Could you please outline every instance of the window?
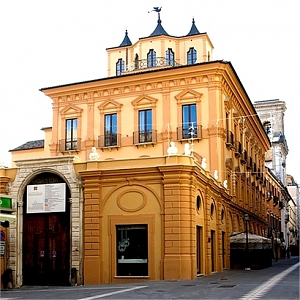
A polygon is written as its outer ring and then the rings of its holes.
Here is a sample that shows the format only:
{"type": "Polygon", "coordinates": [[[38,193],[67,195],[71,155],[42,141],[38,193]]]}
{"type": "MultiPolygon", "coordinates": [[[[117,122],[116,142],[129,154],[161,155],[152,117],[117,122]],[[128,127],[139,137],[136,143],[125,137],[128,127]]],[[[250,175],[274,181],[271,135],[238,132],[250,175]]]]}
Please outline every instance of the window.
{"type": "Polygon", "coordinates": [[[152,110],[150,109],[146,109],[148,110],[140,110],[139,113],[139,143],[152,142],[152,110]]]}
{"type": "Polygon", "coordinates": [[[169,66],[174,66],[174,53],[170,47],[166,52],[166,65],[169,66]]]}
{"type": "Polygon", "coordinates": [[[196,108],[196,104],[191,104],[187,105],[183,105],[182,108],[182,135],[183,139],[188,139],[197,137],[197,123],[196,108]]]}
{"type": "Polygon", "coordinates": [[[152,67],[156,66],[156,53],[152,48],[147,55],[147,67],[152,67]]]}
{"type": "Polygon", "coordinates": [[[121,59],[119,59],[116,65],[116,75],[119,76],[120,76],[123,71],[124,73],[125,67],[125,62],[121,59]]]}
{"type": "Polygon", "coordinates": [[[116,146],[117,144],[117,115],[116,113],[114,114],[106,114],[104,118],[105,118],[105,122],[104,127],[105,125],[104,132],[104,145],[105,147],[112,146],[116,146]]]}
{"type": "Polygon", "coordinates": [[[190,65],[195,64],[197,60],[197,51],[192,47],[191,47],[188,52],[187,55],[187,64],[190,65]]]}
{"type": "Polygon", "coordinates": [[[117,262],[117,276],[148,276],[148,230],[147,225],[142,224],[140,225],[117,225],[116,230],[117,262]]]}
{"type": "Polygon", "coordinates": [[[77,150],[77,138],[78,122],[77,118],[73,119],[67,119],[66,122],[66,137],[65,146],[65,150],[77,150]]]}

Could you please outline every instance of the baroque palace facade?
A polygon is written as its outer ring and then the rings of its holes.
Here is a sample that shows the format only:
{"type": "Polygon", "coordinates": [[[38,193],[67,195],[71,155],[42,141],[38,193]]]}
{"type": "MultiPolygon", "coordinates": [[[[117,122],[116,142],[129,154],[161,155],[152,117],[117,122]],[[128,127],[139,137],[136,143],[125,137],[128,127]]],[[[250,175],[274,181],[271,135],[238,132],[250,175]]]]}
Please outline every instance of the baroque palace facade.
{"type": "Polygon", "coordinates": [[[159,13],[157,25],[152,34],[132,44],[127,32],[120,46],[107,49],[108,61],[108,77],[100,79],[40,89],[53,102],[53,123],[51,128],[44,128],[46,139],[27,143],[12,150],[13,167],[0,169],[2,195],[9,197],[16,208],[16,219],[6,229],[9,240],[7,247],[6,266],[12,270],[14,287],[26,284],[92,284],[150,280],[192,279],[201,274],[207,275],[230,268],[230,236],[234,233],[245,232],[244,214],[249,214],[249,232],[267,237],[270,222],[280,230],[280,214],[279,201],[285,201],[284,186],[265,168],[265,154],[270,148],[269,137],[230,61],[213,60],[213,46],[207,34],[199,32],[194,21],[188,34],[180,37],[171,36],[163,29],[159,13]],[[35,193],[42,186],[48,188],[52,194],[59,193],[57,186],[64,191],[63,205],[52,195],[50,201],[38,205],[39,197],[35,193]],[[277,198],[268,202],[270,189],[277,198]],[[272,212],[272,220],[268,220],[267,210],[272,212]],[[32,195],[36,195],[36,202],[32,201],[32,195]]]}

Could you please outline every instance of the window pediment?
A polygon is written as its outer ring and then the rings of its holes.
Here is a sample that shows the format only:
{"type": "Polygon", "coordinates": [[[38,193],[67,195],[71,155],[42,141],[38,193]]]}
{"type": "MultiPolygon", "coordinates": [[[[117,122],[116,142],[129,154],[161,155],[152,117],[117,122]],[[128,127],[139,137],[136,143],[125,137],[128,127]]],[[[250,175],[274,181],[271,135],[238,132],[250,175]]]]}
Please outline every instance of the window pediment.
{"type": "Polygon", "coordinates": [[[82,115],[81,114],[83,110],[83,109],[77,106],[73,105],[70,105],[66,107],[61,110],[60,109],[60,114],[63,116],[74,116],[78,117],[82,115]]]}
{"type": "Polygon", "coordinates": [[[104,101],[100,106],[99,104],[98,108],[102,114],[105,111],[120,111],[121,108],[123,104],[120,103],[114,100],[106,100],[108,101],[104,101]]]}
{"type": "Polygon", "coordinates": [[[140,96],[131,102],[132,104],[135,108],[139,107],[155,107],[158,100],[157,99],[150,96],[142,95],[140,96]]]}
{"type": "Polygon", "coordinates": [[[175,96],[176,99],[178,104],[185,102],[188,102],[192,100],[196,100],[196,102],[200,101],[201,98],[203,94],[195,91],[194,90],[186,89],[175,96]]]}

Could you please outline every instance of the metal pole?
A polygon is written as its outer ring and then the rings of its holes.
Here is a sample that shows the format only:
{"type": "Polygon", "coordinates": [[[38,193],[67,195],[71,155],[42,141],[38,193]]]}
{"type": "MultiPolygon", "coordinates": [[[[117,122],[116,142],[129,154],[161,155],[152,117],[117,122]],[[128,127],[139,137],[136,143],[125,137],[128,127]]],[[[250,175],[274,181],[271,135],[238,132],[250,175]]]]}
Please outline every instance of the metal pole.
{"type": "Polygon", "coordinates": [[[247,214],[245,214],[245,218],[246,232],[246,255],[245,270],[251,270],[250,266],[249,265],[249,249],[248,232],[248,227],[249,215],[247,214]]]}

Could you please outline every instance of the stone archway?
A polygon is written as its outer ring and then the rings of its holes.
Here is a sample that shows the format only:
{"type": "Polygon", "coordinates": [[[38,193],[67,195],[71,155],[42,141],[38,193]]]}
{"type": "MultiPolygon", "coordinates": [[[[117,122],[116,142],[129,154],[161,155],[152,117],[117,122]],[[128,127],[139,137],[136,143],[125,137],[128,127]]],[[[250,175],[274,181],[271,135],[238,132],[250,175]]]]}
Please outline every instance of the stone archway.
{"type": "Polygon", "coordinates": [[[69,285],[70,259],[70,198],[71,196],[69,188],[63,178],[56,174],[49,172],[44,172],[37,175],[30,180],[23,195],[23,255],[22,264],[23,272],[23,285],[69,285]],[[45,203],[46,207],[52,206],[49,211],[43,211],[38,207],[35,212],[28,211],[28,191],[30,186],[37,190],[37,194],[39,194],[39,189],[46,187],[48,190],[45,195],[45,203]],[[56,209],[56,205],[58,202],[55,198],[59,188],[64,187],[64,211],[56,209]],[[51,198],[46,202],[47,197],[51,198]],[[47,196],[47,193],[53,194],[47,196]]]}

